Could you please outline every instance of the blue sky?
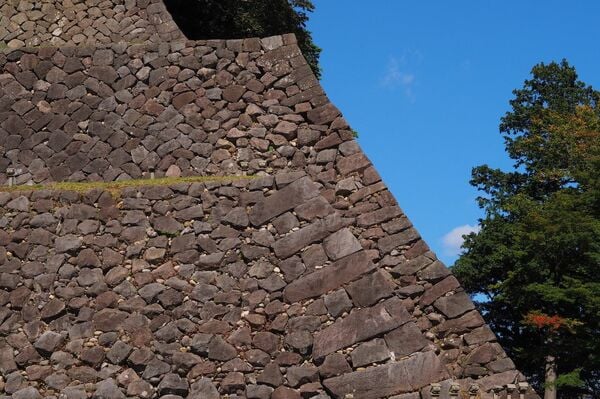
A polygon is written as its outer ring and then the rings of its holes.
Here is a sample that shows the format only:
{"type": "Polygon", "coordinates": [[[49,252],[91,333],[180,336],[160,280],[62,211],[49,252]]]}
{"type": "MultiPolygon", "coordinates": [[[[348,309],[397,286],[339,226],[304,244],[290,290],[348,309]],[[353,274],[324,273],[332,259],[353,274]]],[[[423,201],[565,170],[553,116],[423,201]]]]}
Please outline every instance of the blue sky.
{"type": "Polygon", "coordinates": [[[505,168],[510,166],[498,128],[500,117],[509,109],[508,102],[512,97],[512,90],[521,87],[534,64],[565,58],[576,67],[581,80],[600,89],[600,54],[598,50],[600,2],[590,0],[571,2],[553,0],[505,1],[472,0],[456,2],[438,0],[425,2],[393,0],[347,1],[314,0],[316,7],[309,24],[315,41],[322,49],[323,85],[330,98],[341,110],[349,122],[360,134],[359,142],[398,200],[400,205],[439,257],[450,266],[455,262],[461,234],[475,227],[482,214],[475,201],[478,192],[468,184],[472,167],[483,163],[505,168]]]}

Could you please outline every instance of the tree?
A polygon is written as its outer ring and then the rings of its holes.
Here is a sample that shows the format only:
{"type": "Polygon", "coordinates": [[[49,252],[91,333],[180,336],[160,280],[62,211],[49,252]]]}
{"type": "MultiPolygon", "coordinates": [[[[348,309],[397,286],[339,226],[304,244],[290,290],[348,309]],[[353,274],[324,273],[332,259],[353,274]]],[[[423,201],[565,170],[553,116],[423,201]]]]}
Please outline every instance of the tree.
{"type": "Polygon", "coordinates": [[[316,75],[320,77],[319,60],[321,49],[314,44],[311,34],[307,29],[308,13],[314,11],[314,6],[311,0],[165,0],[166,7],[172,15],[175,21],[187,37],[192,40],[209,39],[229,39],[255,37],[263,37],[288,33],[293,33],[297,36],[299,46],[312,69],[316,75]]]}
{"type": "Polygon", "coordinates": [[[515,98],[510,101],[511,109],[501,120],[500,131],[504,138],[507,153],[515,162],[512,170],[504,171],[484,165],[473,169],[471,183],[483,193],[477,200],[485,215],[480,221],[481,231],[465,236],[464,251],[452,269],[467,291],[473,295],[482,313],[517,365],[539,389],[545,387],[546,399],[559,397],[570,398],[586,393],[600,399],[600,93],[579,81],[575,69],[564,60],[560,63],[538,64],[531,70],[532,78],[525,81],[523,88],[514,91],[515,98]]]}

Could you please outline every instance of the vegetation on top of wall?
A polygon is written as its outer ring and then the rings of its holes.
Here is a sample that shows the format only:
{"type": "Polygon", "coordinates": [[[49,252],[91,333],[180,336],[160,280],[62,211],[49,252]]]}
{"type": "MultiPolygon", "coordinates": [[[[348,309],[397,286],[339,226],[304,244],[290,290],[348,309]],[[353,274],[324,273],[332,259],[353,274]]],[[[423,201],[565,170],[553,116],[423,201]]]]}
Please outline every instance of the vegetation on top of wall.
{"type": "Polygon", "coordinates": [[[311,68],[318,77],[320,76],[319,58],[321,50],[313,41],[312,37],[306,26],[308,19],[308,13],[314,11],[314,6],[311,0],[165,0],[165,4],[176,22],[187,38],[192,40],[209,39],[231,39],[253,37],[263,37],[290,33],[294,33],[298,40],[298,44],[311,68]]]}

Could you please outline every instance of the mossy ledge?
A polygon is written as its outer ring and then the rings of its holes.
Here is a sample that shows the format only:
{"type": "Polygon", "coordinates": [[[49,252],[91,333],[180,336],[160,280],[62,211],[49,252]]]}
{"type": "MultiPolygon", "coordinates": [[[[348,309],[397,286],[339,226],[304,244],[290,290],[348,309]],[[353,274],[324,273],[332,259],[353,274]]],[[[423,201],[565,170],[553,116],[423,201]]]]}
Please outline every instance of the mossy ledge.
{"type": "Polygon", "coordinates": [[[175,177],[163,177],[152,179],[134,179],[115,181],[97,181],[75,182],[67,181],[33,185],[0,186],[0,192],[27,192],[45,190],[74,191],[80,193],[86,193],[93,190],[98,190],[107,191],[114,195],[120,193],[122,189],[132,188],[159,186],[171,186],[179,184],[192,183],[203,183],[207,182],[224,183],[242,180],[253,179],[259,177],[255,175],[232,175],[230,176],[197,176],[175,177]]]}

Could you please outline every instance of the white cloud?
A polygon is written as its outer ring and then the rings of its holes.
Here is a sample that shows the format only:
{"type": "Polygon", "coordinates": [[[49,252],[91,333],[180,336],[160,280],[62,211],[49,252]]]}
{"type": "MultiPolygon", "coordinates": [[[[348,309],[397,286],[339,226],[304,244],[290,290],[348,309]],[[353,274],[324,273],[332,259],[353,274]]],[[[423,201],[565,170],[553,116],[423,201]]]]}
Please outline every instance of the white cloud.
{"type": "Polygon", "coordinates": [[[409,100],[414,101],[415,97],[413,88],[417,77],[412,73],[404,70],[403,66],[407,63],[405,55],[400,59],[391,56],[384,75],[381,80],[381,86],[389,89],[402,88],[406,96],[409,100]]]}
{"type": "Polygon", "coordinates": [[[450,256],[455,256],[459,255],[461,251],[461,247],[464,241],[463,235],[466,235],[473,232],[480,232],[480,226],[472,226],[467,224],[465,225],[459,226],[453,229],[449,232],[442,238],[442,242],[445,254],[445,255],[450,256]]]}

